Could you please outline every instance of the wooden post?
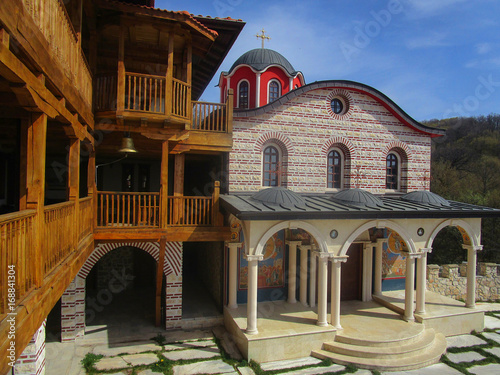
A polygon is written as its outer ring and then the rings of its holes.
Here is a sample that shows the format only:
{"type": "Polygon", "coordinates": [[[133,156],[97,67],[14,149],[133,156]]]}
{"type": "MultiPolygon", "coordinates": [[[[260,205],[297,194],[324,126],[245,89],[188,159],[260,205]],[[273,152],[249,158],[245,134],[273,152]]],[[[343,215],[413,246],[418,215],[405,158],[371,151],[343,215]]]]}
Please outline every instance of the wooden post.
{"type": "Polygon", "coordinates": [[[126,78],[125,73],[124,52],[125,26],[120,24],[119,48],[118,49],[118,68],[117,91],[117,116],[122,114],[125,108],[125,80],[126,78]]]}
{"type": "Polygon", "coordinates": [[[172,111],[173,89],[173,70],[174,48],[174,33],[170,31],[168,42],[168,57],[166,77],[166,81],[165,104],[165,115],[170,116],[172,111]]]}
{"type": "Polygon", "coordinates": [[[160,222],[161,228],[166,229],[168,224],[168,158],[169,148],[168,141],[163,141],[162,146],[161,168],[160,183],[160,222]]]}
{"type": "Polygon", "coordinates": [[[28,128],[27,141],[27,195],[26,208],[36,210],[36,215],[34,227],[33,248],[37,249],[35,258],[29,261],[36,263],[35,280],[35,286],[41,287],[44,274],[44,270],[45,260],[43,256],[44,232],[44,210],[45,188],[45,171],[46,149],[47,123],[47,115],[44,113],[32,113],[31,118],[31,123],[28,128]]]}
{"type": "Polygon", "coordinates": [[[77,249],[78,245],[79,232],[80,228],[79,221],[80,221],[79,204],[79,184],[80,178],[79,174],[80,166],[80,140],[77,138],[71,138],[68,159],[68,200],[74,202],[74,225],[72,225],[74,241],[74,248],[77,249]]]}
{"type": "Polygon", "coordinates": [[[227,131],[225,131],[229,134],[232,134],[233,122],[233,112],[234,94],[233,89],[229,89],[228,92],[228,97],[226,101],[226,123],[227,131]]]}
{"type": "Polygon", "coordinates": [[[20,139],[20,154],[19,177],[19,210],[21,211],[27,209],[27,149],[29,122],[26,118],[21,120],[20,139]]]}
{"type": "Polygon", "coordinates": [[[220,182],[215,180],[214,184],[214,188],[212,200],[212,226],[218,226],[220,225],[219,220],[219,206],[220,186],[220,182]]]}
{"type": "Polygon", "coordinates": [[[179,199],[175,199],[173,208],[174,224],[183,224],[183,203],[181,198],[184,192],[184,178],[185,158],[185,154],[176,154],[175,157],[174,182],[174,197],[177,197],[179,199]]]}
{"type": "Polygon", "coordinates": [[[95,181],[96,179],[96,167],[95,150],[94,145],[90,145],[91,149],[89,155],[87,177],[87,182],[88,196],[92,198],[92,204],[93,208],[92,212],[93,218],[92,222],[93,224],[93,228],[95,229],[97,222],[97,194],[95,181]]]}
{"type": "Polygon", "coordinates": [[[186,126],[186,129],[190,129],[192,122],[192,104],[191,100],[192,90],[192,40],[188,38],[187,45],[187,77],[186,81],[188,85],[188,92],[186,100],[187,110],[188,108],[188,114],[187,112],[189,122],[186,126]]]}
{"type": "Polygon", "coordinates": [[[156,316],[155,323],[158,328],[161,324],[161,308],[163,275],[164,275],[163,271],[165,259],[166,241],[166,237],[162,237],[160,240],[160,244],[158,264],[157,268],[156,281],[156,306],[155,310],[156,312],[156,316]]]}

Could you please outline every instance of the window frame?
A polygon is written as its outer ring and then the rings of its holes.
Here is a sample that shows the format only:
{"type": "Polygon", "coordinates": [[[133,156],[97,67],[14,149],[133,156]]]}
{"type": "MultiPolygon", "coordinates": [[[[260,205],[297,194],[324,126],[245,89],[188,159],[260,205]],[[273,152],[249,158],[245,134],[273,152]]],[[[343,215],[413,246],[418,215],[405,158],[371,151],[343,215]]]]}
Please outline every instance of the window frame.
{"type": "Polygon", "coordinates": [[[270,81],[269,79],[267,90],[267,103],[271,103],[279,99],[282,95],[282,88],[281,83],[279,80],[275,79],[271,79],[270,81]],[[271,91],[270,93],[271,85],[271,84],[276,83],[278,88],[278,95],[275,100],[272,101],[270,100],[271,96],[271,91]]]}
{"type": "Polygon", "coordinates": [[[328,151],[326,155],[326,187],[327,191],[337,191],[342,189],[344,184],[345,157],[344,153],[340,148],[336,147],[331,147],[328,151]],[[340,179],[339,183],[339,187],[334,187],[334,181],[332,181],[332,187],[330,187],[330,178],[329,180],[330,175],[335,175],[335,173],[331,174],[329,173],[330,163],[330,153],[337,152],[339,155],[339,165],[340,171],[339,175],[340,179]]]}
{"type": "MultiPolygon", "coordinates": [[[[390,151],[387,155],[385,159],[385,171],[386,169],[385,178],[385,190],[389,192],[397,192],[401,191],[401,163],[402,161],[400,156],[397,152],[393,151],[390,151]],[[388,187],[388,181],[389,173],[388,160],[390,156],[394,156],[396,163],[396,188],[394,188],[388,187]]],[[[392,170],[395,167],[391,167],[392,170]]]]}
{"type": "Polygon", "coordinates": [[[264,188],[278,187],[282,186],[283,176],[283,152],[281,148],[275,143],[269,143],[265,144],[261,153],[261,186],[264,188]],[[274,148],[277,152],[277,172],[275,173],[277,176],[277,185],[267,185],[264,183],[268,180],[265,179],[265,152],[270,148],[274,148]]]}
{"type": "Polygon", "coordinates": [[[249,109],[250,107],[250,84],[248,80],[246,79],[242,79],[238,82],[237,89],[237,108],[244,109],[249,109]],[[246,108],[242,108],[241,105],[240,101],[241,97],[240,98],[241,86],[242,83],[246,83],[247,87],[247,104],[246,108]]]}

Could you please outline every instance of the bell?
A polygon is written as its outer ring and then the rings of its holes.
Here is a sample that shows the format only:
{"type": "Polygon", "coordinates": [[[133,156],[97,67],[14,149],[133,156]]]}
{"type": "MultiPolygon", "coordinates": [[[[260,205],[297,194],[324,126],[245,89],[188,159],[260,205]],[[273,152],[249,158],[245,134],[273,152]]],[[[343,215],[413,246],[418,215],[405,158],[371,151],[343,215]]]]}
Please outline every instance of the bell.
{"type": "Polygon", "coordinates": [[[133,140],[130,135],[130,133],[126,133],[122,139],[122,142],[121,147],[118,151],[118,152],[123,153],[135,153],[139,152],[135,149],[134,145],[133,140]]]}

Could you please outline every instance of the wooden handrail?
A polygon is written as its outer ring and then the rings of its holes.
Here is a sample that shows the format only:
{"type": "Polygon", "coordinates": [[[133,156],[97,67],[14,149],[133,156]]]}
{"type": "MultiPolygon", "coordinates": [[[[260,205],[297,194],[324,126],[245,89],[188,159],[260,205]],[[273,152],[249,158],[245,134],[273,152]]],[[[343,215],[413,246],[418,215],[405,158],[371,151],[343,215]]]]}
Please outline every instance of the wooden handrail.
{"type": "Polygon", "coordinates": [[[226,133],[228,129],[227,125],[228,121],[227,110],[227,104],[221,103],[216,103],[193,101],[192,104],[193,108],[192,113],[192,125],[191,129],[195,130],[226,133]]]}
{"type": "Polygon", "coordinates": [[[187,83],[176,78],[172,78],[172,94],[171,113],[176,116],[188,119],[190,116],[190,110],[189,105],[191,97],[191,86],[187,83]]]}
{"type": "Polygon", "coordinates": [[[166,78],[164,77],[137,73],[125,72],[125,88],[124,109],[130,111],[138,111],[150,113],[165,113],[165,100],[166,78]]]}

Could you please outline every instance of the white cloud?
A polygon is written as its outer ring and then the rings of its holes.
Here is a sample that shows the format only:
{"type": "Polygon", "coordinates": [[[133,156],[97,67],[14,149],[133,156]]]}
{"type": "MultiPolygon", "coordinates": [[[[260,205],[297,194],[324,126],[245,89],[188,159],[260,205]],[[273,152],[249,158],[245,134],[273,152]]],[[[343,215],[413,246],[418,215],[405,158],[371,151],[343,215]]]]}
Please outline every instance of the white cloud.
{"type": "Polygon", "coordinates": [[[492,49],[492,47],[490,43],[486,43],[486,42],[484,43],[480,43],[476,44],[476,50],[478,54],[485,54],[491,51],[492,49]]]}
{"type": "Polygon", "coordinates": [[[433,33],[426,35],[412,38],[406,41],[406,45],[408,49],[415,49],[428,48],[450,46],[449,42],[446,41],[447,33],[441,32],[442,33],[434,32],[433,33]]]}
{"type": "Polygon", "coordinates": [[[408,10],[409,15],[416,17],[421,17],[432,16],[448,11],[448,7],[454,6],[460,3],[464,3],[468,0],[400,0],[404,8],[408,10]]]}

